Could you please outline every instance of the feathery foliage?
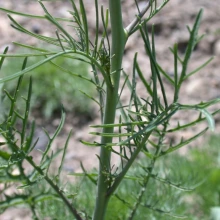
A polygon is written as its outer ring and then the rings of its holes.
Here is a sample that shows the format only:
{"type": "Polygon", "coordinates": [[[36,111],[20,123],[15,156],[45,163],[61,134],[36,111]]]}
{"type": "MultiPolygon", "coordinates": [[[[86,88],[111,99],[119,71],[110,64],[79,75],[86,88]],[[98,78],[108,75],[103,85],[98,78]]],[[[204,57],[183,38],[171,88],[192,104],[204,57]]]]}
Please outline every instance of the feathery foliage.
{"type": "MultiPolygon", "coordinates": [[[[174,77],[170,76],[157,61],[156,45],[153,26],[150,34],[148,30],[147,22],[159,12],[169,1],[164,0],[160,6],[156,0],[149,0],[143,8],[139,8],[137,1],[135,1],[138,13],[134,19],[126,28],[123,24],[121,1],[108,0],[109,9],[105,9],[95,0],[94,5],[96,13],[96,29],[95,36],[90,36],[86,7],[83,0],[76,1],[70,0],[72,7],[69,12],[72,18],[55,18],[46,8],[43,1],[38,1],[44,12],[43,16],[33,15],[2,9],[7,12],[13,28],[23,33],[36,38],[44,43],[43,48],[16,43],[20,47],[31,50],[31,53],[7,54],[7,47],[1,56],[0,66],[1,68],[5,59],[24,57],[24,61],[20,71],[13,74],[2,77],[0,83],[5,83],[18,77],[17,87],[13,95],[6,91],[7,98],[11,101],[10,107],[0,127],[0,132],[4,140],[1,144],[0,156],[2,161],[1,166],[1,180],[4,186],[2,199],[0,205],[3,210],[19,204],[25,204],[29,206],[34,219],[41,219],[43,214],[38,213],[39,208],[43,209],[44,204],[50,205],[53,200],[63,204],[67,207],[68,211],[64,208],[57,215],[57,209],[50,210],[51,215],[62,216],[66,219],[71,215],[78,219],[92,219],[96,220],[109,219],[139,219],[143,214],[143,218],[154,219],[162,216],[166,219],[175,218],[185,218],[184,213],[176,207],[176,199],[180,195],[178,191],[191,191],[197,184],[193,182],[193,173],[188,172],[181,177],[181,169],[176,170],[172,168],[171,162],[163,160],[173,152],[192,142],[199,137],[204,135],[208,129],[214,130],[215,126],[213,116],[220,111],[208,112],[207,108],[218,103],[220,99],[212,100],[189,105],[179,102],[180,89],[184,82],[210,62],[211,58],[200,67],[190,72],[188,68],[193,50],[202,37],[198,36],[198,31],[202,17],[202,10],[198,11],[194,24],[190,29],[188,26],[189,39],[185,53],[182,59],[178,53],[178,47],[176,43],[170,50],[174,58],[174,77]],[[77,77],[91,84],[97,91],[97,96],[82,90],[82,92],[86,97],[98,104],[101,124],[97,125],[92,125],[90,135],[99,137],[101,141],[91,142],[84,140],[80,141],[88,146],[100,148],[100,154],[96,156],[100,166],[97,172],[86,171],[82,165],[83,173],[73,173],[74,176],[83,176],[84,181],[90,181],[97,191],[97,196],[93,195],[92,207],[80,203],[80,197],[86,197],[77,190],[73,191],[68,190],[61,178],[61,174],[67,148],[71,133],[70,132],[62,149],[55,152],[52,149],[52,144],[60,132],[65,122],[65,111],[62,110],[60,123],[52,136],[45,130],[48,142],[41,154],[41,162],[35,162],[32,152],[38,140],[33,142],[35,127],[34,122],[28,122],[32,92],[32,79],[30,79],[27,97],[23,98],[25,107],[22,112],[16,109],[22,77],[48,63],[54,65],[59,71],[71,74],[67,77],[77,77]],[[133,67],[131,76],[123,70],[122,62],[124,58],[124,51],[127,39],[136,32],[140,33],[146,53],[146,59],[150,62],[151,78],[148,82],[138,62],[138,54],[134,52],[133,67]],[[49,37],[34,33],[25,28],[13,18],[14,14],[40,20],[44,19],[56,27],[55,37],[49,37]],[[58,58],[67,59],[71,61],[77,60],[90,66],[92,70],[92,76],[82,75],[64,67],[57,62],[58,58]],[[167,137],[190,127],[196,126],[205,120],[207,121],[207,127],[202,128],[199,132],[186,139],[182,139],[174,143],[167,143],[167,137]],[[178,121],[172,126],[173,117],[177,112],[193,110],[198,112],[198,118],[184,125],[178,121]],[[50,169],[51,165],[59,154],[62,154],[57,172],[51,174],[50,169]],[[146,97],[141,97],[136,89],[137,81],[137,75],[146,91],[146,97]],[[125,206],[125,212],[109,212],[110,208],[119,203],[125,206]],[[165,82],[170,84],[173,89],[173,101],[168,101],[165,82]],[[23,190],[11,195],[7,195],[7,190],[14,183],[18,188],[23,190]],[[27,62],[32,56],[41,58],[33,64],[27,66],[27,62]],[[121,100],[121,96],[127,90],[129,91],[127,104],[121,100]],[[65,28],[65,22],[76,32],[73,34],[65,28]],[[111,158],[113,154],[119,159],[120,163],[112,162],[111,158]],[[29,163],[30,170],[25,170],[24,163],[29,163]],[[116,118],[116,110],[121,115],[116,118]],[[37,192],[35,186],[41,186],[37,192]],[[133,191],[129,196],[126,191],[133,191]],[[109,27],[111,31],[111,38],[108,31],[109,27]],[[180,67],[182,72],[177,73],[180,67]],[[127,185],[128,180],[133,182],[127,185]],[[188,178],[189,182],[183,179],[188,178]],[[142,158],[140,162],[137,158],[142,158]]],[[[45,71],[45,78],[54,76],[48,76],[45,71]]]]}

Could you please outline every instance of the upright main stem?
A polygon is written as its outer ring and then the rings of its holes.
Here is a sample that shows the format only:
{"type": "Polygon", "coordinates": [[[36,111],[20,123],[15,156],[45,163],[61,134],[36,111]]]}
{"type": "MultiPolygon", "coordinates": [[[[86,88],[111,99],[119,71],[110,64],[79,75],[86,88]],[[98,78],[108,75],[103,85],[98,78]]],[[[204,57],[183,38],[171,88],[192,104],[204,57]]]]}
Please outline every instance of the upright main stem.
{"type": "MultiPolygon", "coordinates": [[[[112,33],[111,52],[111,63],[110,74],[112,85],[112,87],[107,87],[105,108],[103,124],[110,124],[114,123],[115,119],[115,115],[118,98],[118,91],[122,61],[125,43],[125,34],[122,21],[121,2],[120,0],[109,0],[109,6],[111,26],[112,33]]],[[[93,220],[104,220],[108,202],[111,195],[106,195],[109,187],[108,174],[111,170],[110,159],[111,161],[111,151],[102,146],[100,154],[99,172],[97,193],[95,211],[94,210],[93,220]]],[[[112,143],[112,137],[102,137],[101,142],[104,146],[107,143],[112,143]]],[[[112,128],[103,128],[103,133],[113,133],[114,129],[112,128]]]]}

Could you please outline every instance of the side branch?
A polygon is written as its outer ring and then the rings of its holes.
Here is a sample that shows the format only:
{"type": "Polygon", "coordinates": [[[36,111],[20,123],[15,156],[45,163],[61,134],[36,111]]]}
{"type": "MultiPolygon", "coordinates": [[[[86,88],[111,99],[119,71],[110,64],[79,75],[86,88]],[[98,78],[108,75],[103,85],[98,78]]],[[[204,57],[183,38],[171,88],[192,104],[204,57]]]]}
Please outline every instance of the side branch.
{"type": "Polygon", "coordinates": [[[148,2],[140,12],[137,16],[136,14],[136,18],[125,28],[125,31],[127,34],[128,37],[133,29],[134,28],[137,26],[140,21],[140,20],[145,14],[148,10],[152,4],[152,3],[154,0],[153,1],[149,0],[148,1],[148,2]]]}

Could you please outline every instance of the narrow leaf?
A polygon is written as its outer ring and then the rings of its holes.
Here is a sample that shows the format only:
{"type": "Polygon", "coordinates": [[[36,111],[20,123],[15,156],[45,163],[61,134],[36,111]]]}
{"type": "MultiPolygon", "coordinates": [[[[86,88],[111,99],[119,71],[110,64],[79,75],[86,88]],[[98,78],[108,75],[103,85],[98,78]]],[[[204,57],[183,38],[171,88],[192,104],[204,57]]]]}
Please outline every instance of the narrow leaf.
{"type": "Polygon", "coordinates": [[[215,122],[213,118],[212,114],[211,114],[205,109],[199,109],[201,108],[197,109],[206,117],[210,130],[214,132],[215,128],[215,122]]]}

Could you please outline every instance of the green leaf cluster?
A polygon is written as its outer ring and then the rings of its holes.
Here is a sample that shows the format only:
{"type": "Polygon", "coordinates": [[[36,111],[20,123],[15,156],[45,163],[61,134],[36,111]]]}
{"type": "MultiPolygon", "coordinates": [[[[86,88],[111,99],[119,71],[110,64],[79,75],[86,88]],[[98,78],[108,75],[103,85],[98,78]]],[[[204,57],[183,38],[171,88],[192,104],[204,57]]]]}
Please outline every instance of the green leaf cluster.
{"type": "MultiPolygon", "coordinates": [[[[52,136],[45,130],[44,130],[48,140],[47,144],[44,147],[45,151],[41,152],[41,161],[38,163],[34,161],[32,154],[39,139],[39,138],[34,142],[35,124],[28,121],[30,110],[30,103],[32,91],[32,79],[30,79],[27,97],[23,97],[24,108],[23,111],[19,110],[16,105],[22,80],[21,76],[18,81],[16,89],[13,95],[11,95],[5,90],[7,96],[10,101],[10,108],[6,118],[0,125],[0,133],[4,141],[1,142],[0,159],[1,157],[0,176],[0,181],[3,187],[1,190],[1,199],[0,206],[1,212],[10,207],[13,207],[19,205],[25,205],[30,207],[34,219],[38,219],[36,212],[38,203],[48,200],[60,200],[65,201],[66,205],[70,207],[72,213],[78,214],[76,210],[71,205],[67,197],[66,193],[60,180],[60,176],[62,169],[67,147],[71,132],[69,134],[66,142],[61,150],[52,151],[52,145],[55,139],[59,134],[64,124],[65,118],[65,114],[62,110],[61,120],[57,128],[52,136]],[[57,156],[62,153],[62,155],[59,167],[56,174],[52,174],[49,172],[51,164],[57,156]],[[9,193],[11,188],[15,190],[15,193],[9,193]],[[38,187],[44,180],[43,188],[38,187]],[[18,189],[22,189],[22,191],[18,191],[14,189],[15,187],[18,189]],[[45,186],[45,181],[50,187],[45,186]]],[[[22,70],[26,67],[27,59],[25,59],[22,66],[22,70]]]]}
{"type": "MultiPolygon", "coordinates": [[[[45,118],[50,118],[55,112],[60,112],[62,104],[64,106],[66,111],[75,113],[75,115],[83,115],[90,117],[92,116],[92,108],[90,100],[85,101],[85,96],[79,91],[84,90],[85,93],[95,94],[95,90],[93,86],[88,82],[84,80],[81,80],[80,75],[88,78],[88,65],[82,63],[76,60],[66,59],[60,57],[51,62],[39,67],[31,72],[29,75],[24,77],[21,84],[20,91],[21,96],[26,94],[25,93],[29,83],[29,78],[31,75],[34,81],[33,88],[31,103],[32,110],[40,111],[45,118]],[[76,74],[74,76],[73,70],[76,74]],[[66,72],[63,71],[64,68],[66,72]]],[[[18,71],[23,62],[23,58],[8,58],[2,68],[1,72],[3,73],[2,76],[8,76],[17,71],[18,71]]],[[[16,84],[15,80],[9,82],[4,84],[3,88],[12,93],[16,84]]],[[[37,57],[33,57],[28,60],[27,66],[30,66],[40,61],[43,58],[37,57]]],[[[7,109],[10,103],[6,103],[7,99],[3,99],[2,108],[7,109]]],[[[19,98],[18,107],[22,110],[22,102],[19,98]]]]}
{"type": "MultiPolygon", "coordinates": [[[[209,63],[212,58],[192,71],[188,71],[188,66],[192,59],[192,53],[196,45],[202,38],[198,33],[203,10],[198,11],[193,27],[188,27],[189,39],[183,58],[178,54],[178,47],[176,43],[170,50],[174,58],[173,68],[175,76],[170,76],[163,68],[157,60],[157,46],[153,26],[150,33],[148,29],[147,22],[161,10],[169,2],[164,0],[160,6],[156,0],[149,0],[141,11],[136,0],[138,14],[126,28],[123,24],[121,1],[109,1],[109,9],[105,9],[95,0],[96,20],[96,29],[95,36],[90,37],[87,14],[83,0],[76,1],[70,0],[73,9],[69,12],[72,17],[67,19],[53,17],[42,2],[38,1],[44,12],[45,16],[35,16],[2,9],[10,13],[8,16],[14,28],[21,32],[36,38],[53,47],[41,48],[15,43],[23,48],[32,49],[32,53],[7,54],[7,48],[1,56],[0,68],[5,60],[12,57],[24,59],[21,70],[12,75],[8,75],[0,79],[0,83],[4,83],[19,77],[17,88],[13,95],[6,91],[6,95],[10,102],[9,112],[1,125],[1,134],[6,140],[0,144],[7,149],[0,151],[3,161],[2,167],[6,179],[14,178],[23,183],[19,188],[24,189],[37,184],[44,179],[53,191],[52,196],[57,196],[76,219],[92,219],[99,220],[116,218],[129,219],[147,218],[154,219],[185,218],[184,212],[178,208],[182,203],[181,199],[177,200],[181,195],[175,191],[191,191],[200,181],[194,182],[194,170],[185,172],[181,166],[174,165],[165,157],[172,157],[172,153],[205,134],[208,129],[214,130],[215,126],[213,117],[220,111],[209,111],[209,107],[220,102],[219,98],[212,100],[193,104],[181,103],[179,99],[183,83],[209,63]],[[22,112],[16,108],[23,75],[38,70],[35,74],[41,75],[46,64],[54,65],[63,75],[68,74],[88,83],[96,89],[97,97],[90,91],[82,90],[83,94],[99,106],[100,124],[91,126],[92,130],[90,134],[101,140],[93,142],[85,140],[80,141],[86,145],[100,148],[100,154],[96,156],[100,166],[97,172],[86,171],[81,163],[82,173],[73,173],[73,176],[82,176],[96,188],[91,189],[97,191],[96,200],[91,202],[95,207],[87,209],[85,199],[89,199],[90,195],[78,192],[68,193],[60,180],[63,165],[71,132],[68,136],[66,142],[60,151],[53,152],[52,144],[64,125],[65,117],[65,112],[62,110],[61,121],[53,135],[45,131],[48,141],[42,154],[40,163],[36,164],[30,154],[38,141],[33,143],[34,123],[29,127],[28,119],[32,93],[32,78],[29,82],[27,98],[24,98],[25,107],[22,112]],[[146,79],[145,72],[139,65],[137,52],[133,55],[133,68],[130,74],[123,70],[124,49],[128,39],[135,31],[140,34],[151,74],[150,80],[146,79]],[[56,37],[49,37],[34,33],[28,30],[16,21],[11,14],[46,20],[57,28],[56,37]],[[207,120],[207,126],[200,126],[198,132],[187,138],[174,141],[169,137],[200,124],[207,120]],[[179,111],[193,111],[197,112],[197,118],[185,123],[181,123],[173,117],[179,111]],[[72,71],[72,63],[73,59],[91,67],[91,76],[72,71]],[[52,164],[58,153],[62,153],[57,172],[52,176],[49,171],[52,164]],[[111,208],[120,203],[125,207],[124,211],[113,216],[111,208]],[[146,97],[140,96],[137,89],[137,83],[142,83],[142,88],[146,90],[146,97]],[[30,174],[26,174],[23,165],[24,160],[33,168],[30,174]],[[173,89],[173,98],[169,100],[165,83],[173,89]],[[66,23],[73,28],[75,34],[70,33],[62,22],[66,23]],[[42,57],[39,59],[28,65],[29,58],[42,57]],[[19,172],[18,176],[13,175],[14,165],[18,168],[19,172]],[[114,154],[120,163],[113,162],[110,157],[114,154]],[[125,91],[128,98],[124,101],[121,97],[125,91]],[[70,60],[71,68],[67,65],[66,60],[70,60]],[[107,31],[111,25],[111,37],[107,31]],[[18,119],[21,124],[20,128],[16,123],[18,119]],[[137,158],[142,158],[140,163],[137,158]],[[180,74],[177,69],[181,69],[180,74]]],[[[38,218],[36,211],[36,203],[29,198],[34,192],[30,192],[26,198],[15,195],[15,199],[23,199],[31,208],[34,218],[38,218]]],[[[54,85],[60,84],[61,88],[66,85],[66,78],[59,78],[54,85]]],[[[5,195],[3,203],[8,204],[12,203],[13,198],[5,195]]],[[[214,182],[218,180],[214,172],[211,178],[214,182]]],[[[48,76],[48,80],[52,79],[56,81],[56,77],[48,76]]],[[[50,191],[45,190],[46,198],[50,191]]],[[[72,81],[68,79],[68,83],[72,81]]]]}

